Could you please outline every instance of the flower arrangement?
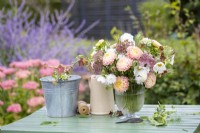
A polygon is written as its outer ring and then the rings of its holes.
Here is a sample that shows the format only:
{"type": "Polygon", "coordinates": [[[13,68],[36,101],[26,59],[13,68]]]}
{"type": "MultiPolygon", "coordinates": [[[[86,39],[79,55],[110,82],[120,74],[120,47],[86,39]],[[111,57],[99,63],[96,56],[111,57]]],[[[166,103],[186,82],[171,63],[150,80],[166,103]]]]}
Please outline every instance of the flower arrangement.
{"type": "Polygon", "coordinates": [[[108,86],[113,86],[116,91],[121,93],[126,92],[132,89],[130,86],[134,84],[145,86],[145,88],[151,88],[155,85],[157,77],[161,77],[165,74],[169,72],[174,61],[174,51],[171,47],[161,45],[158,41],[148,38],[144,37],[139,33],[134,37],[128,33],[124,33],[115,44],[111,44],[103,39],[99,40],[93,48],[93,50],[91,54],[91,58],[89,60],[91,68],[95,73],[100,73],[101,75],[96,80],[108,86]]]}

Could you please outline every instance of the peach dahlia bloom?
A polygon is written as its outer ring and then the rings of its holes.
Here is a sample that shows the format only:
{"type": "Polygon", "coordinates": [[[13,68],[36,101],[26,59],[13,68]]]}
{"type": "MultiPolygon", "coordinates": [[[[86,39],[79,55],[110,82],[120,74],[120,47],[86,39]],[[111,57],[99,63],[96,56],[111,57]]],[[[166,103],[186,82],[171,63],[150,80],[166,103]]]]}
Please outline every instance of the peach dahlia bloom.
{"type": "Polygon", "coordinates": [[[129,83],[128,78],[123,76],[120,76],[116,78],[116,82],[114,84],[114,89],[119,92],[124,92],[128,89],[129,85],[129,83]]]}
{"type": "Polygon", "coordinates": [[[116,66],[117,66],[118,71],[123,71],[123,72],[128,70],[132,65],[132,60],[129,58],[124,56],[124,57],[119,58],[119,59],[116,66]]]}
{"type": "Polygon", "coordinates": [[[103,57],[103,64],[104,66],[111,65],[113,63],[117,56],[115,52],[106,52],[103,57]]]}
{"type": "Polygon", "coordinates": [[[127,49],[127,56],[132,59],[139,59],[142,55],[143,53],[141,49],[135,46],[129,46],[127,49]]]}
{"type": "Polygon", "coordinates": [[[150,72],[147,77],[146,81],[145,82],[145,87],[147,88],[151,88],[155,85],[156,81],[156,77],[154,73],[152,72],[150,72]]]}

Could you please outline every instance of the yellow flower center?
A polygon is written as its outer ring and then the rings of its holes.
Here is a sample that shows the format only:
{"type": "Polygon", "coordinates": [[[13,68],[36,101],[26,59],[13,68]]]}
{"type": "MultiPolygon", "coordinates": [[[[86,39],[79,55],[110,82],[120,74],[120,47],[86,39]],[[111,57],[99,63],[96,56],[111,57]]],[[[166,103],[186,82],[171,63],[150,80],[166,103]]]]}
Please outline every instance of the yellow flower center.
{"type": "Polygon", "coordinates": [[[133,54],[138,54],[138,50],[134,48],[133,48],[131,52],[133,54]]]}
{"type": "Polygon", "coordinates": [[[158,67],[162,67],[162,64],[160,63],[159,62],[158,67]]]}
{"type": "Polygon", "coordinates": [[[117,80],[115,83],[115,85],[116,89],[117,89],[121,88],[122,84],[121,80],[117,80]]]}
{"type": "Polygon", "coordinates": [[[109,57],[109,53],[106,53],[105,56],[108,57],[109,57]]]}

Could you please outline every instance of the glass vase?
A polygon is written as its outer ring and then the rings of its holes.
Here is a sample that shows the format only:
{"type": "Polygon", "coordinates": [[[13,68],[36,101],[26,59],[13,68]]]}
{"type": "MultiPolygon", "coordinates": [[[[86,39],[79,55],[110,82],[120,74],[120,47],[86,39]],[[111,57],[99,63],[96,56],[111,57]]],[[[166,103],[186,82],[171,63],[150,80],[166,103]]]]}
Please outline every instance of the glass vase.
{"type": "MultiPolygon", "coordinates": [[[[125,121],[132,120],[130,121],[134,122],[134,118],[137,122],[139,118],[139,116],[135,115],[135,113],[140,111],[144,104],[145,96],[145,90],[143,86],[133,85],[131,85],[127,91],[123,93],[120,93],[115,91],[115,98],[117,106],[120,111],[122,111],[123,115],[120,119],[125,121]]],[[[141,121],[140,119],[139,121],[141,121]]]]}

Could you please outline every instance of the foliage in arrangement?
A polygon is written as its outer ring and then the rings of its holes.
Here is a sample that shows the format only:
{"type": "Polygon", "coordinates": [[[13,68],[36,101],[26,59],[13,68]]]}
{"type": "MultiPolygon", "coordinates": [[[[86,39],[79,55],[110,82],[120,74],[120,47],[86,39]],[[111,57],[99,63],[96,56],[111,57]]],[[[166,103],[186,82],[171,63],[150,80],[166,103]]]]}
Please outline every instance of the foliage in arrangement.
{"type": "MultiPolygon", "coordinates": [[[[53,59],[48,60],[46,61],[42,61],[38,59],[34,59],[36,60],[31,60],[20,62],[12,62],[9,66],[9,68],[1,66],[0,67],[0,121],[0,125],[2,125],[7,124],[24,117],[30,114],[38,109],[44,105],[43,91],[42,91],[39,79],[42,77],[52,75],[54,72],[54,68],[47,66],[59,66],[60,62],[60,61],[53,59]]],[[[86,88],[84,84],[82,83],[81,82],[79,89],[81,93],[82,98],[85,99],[82,95],[86,88]]]]}
{"type": "Polygon", "coordinates": [[[0,10],[0,55],[1,59],[0,60],[0,64],[7,65],[13,61],[18,61],[32,59],[37,59],[39,58],[43,60],[47,60],[51,58],[55,58],[59,59],[62,63],[69,64],[72,62],[76,54],[86,54],[90,47],[85,46],[85,48],[81,47],[81,44],[85,43],[83,40],[84,34],[94,27],[98,22],[93,23],[89,27],[85,28],[85,20],[75,29],[74,24],[70,19],[70,13],[69,13],[73,6],[75,1],[73,0],[66,11],[60,11],[56,10],[51,13],[48,11],[41,11],[36,13],[29,9],[29,7],[25,5],[25,0],[18,6],[17,1],[10,0],[10,6],[13,7],[8,10],[4,8],[0,10]]]}
{"type": "MultiPolygon", "coordinates": [[[[196,10],[199,6],[199,1],[194,0],[194,2],[181,1],[177,0],[163,1],[158,2],[157,0],[151,0],[149,1],[141,2],[138,7],[141,14],[141,18],[142,26],[138,25],[135,25],[138,31],[142,31],[144,35],[154,38],[156,38],[163,44],[170,46],[172,46],[177,54],[175,59],[174,70],[176,70],[162,78],[157,79],[157,83],[154,87],[152,91],[147,91],[145,103],[155,104],[159,101],[164,104],[200,104],[200,76],[199,78],[200,72],[200,51],[200,27],[198,26],[199,18],[197,17],[200,12],[196,10]]],[[[134,18],[134,14],[132,13],[130,8],[125,8],[130,12],[131,18],[134,18]]],[[[139,21],[137,20],[133,19],[135,21],[139,21]]]]}

